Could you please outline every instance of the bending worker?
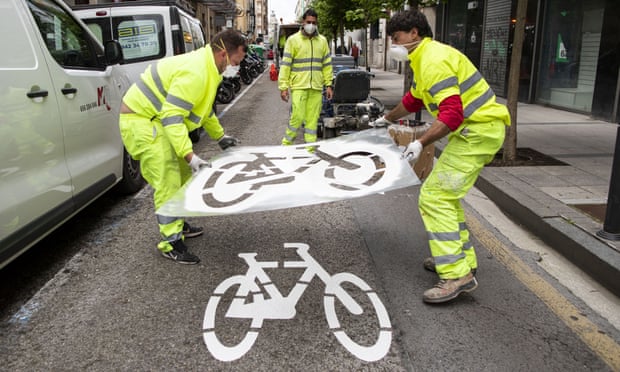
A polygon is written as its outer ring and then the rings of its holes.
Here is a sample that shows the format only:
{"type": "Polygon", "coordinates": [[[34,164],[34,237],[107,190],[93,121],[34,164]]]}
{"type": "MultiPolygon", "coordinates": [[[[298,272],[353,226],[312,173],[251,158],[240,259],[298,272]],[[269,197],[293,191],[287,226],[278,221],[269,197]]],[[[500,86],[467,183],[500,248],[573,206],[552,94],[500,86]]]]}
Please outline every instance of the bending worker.
{"type": "MultiPolygon", "coordinates": [[[[187,133],[202,126],[211,138],[217,140],[221,150],[236,145],[237,139],[226,135],[212,107],[223,73],[228,65],[238,65],[245,55],[247,41],[238,31],[227,30],[216,34],[208,45],[192,52],[162,59],[147,68],[138,81],[131,86],[123,98],[120,119],[120,130],[126,149],[133,158],[140,161],[142,174],[145,179],[154,189],[155,211],[166,201],[200,168],[209,164],[194,153],[187,133]]],[[[203,234],[203,228],[189,226],[182,218],[157,215],[161,240],[158,244],[158,248],[164,257],[186,265],[199,263],[199,258],[189,252],[183,239],[203,234]]]]}
{"type": "Polygon", "coordinates": [[[292,101],[292,114],[282,142],[283,145],[293,145],[301,124],[305,122],[304,131],[304,139],[306,143],[317,142],[317,124],[322,106],[322,90],[326,87],[326,98],[331,100],[333,93],[331,85],[333,80],[330,50],[326,38],[318,34],[317,27],[317,13],[312,9],[308,9],[303,15],[303,28],[288,38],[286,42],[278,79],[278,85],[282,101],[289,102],[289,88],[292,101]]]}
{"type": "Polygon", "coordinates": [[[421,187],[419,199],[419,210],[427,232],[432,256],[424,261],[424,267],[437,273],[440,280],[434,287],[424,292],[423,301],[430,303],[441,303],[456,298],[460,293],[473,291],[478,285],[475,275],[478,263],[465,223],[464,214],[460,201],[474,184],[482,168],[492,160],[504,142],[505,126],[510,125],[510,117],[507,108],[497,102],[493,91],[480,73],[464,54],[449,46],[432,40],[432,32],[425,15],[416,10],[409,10],[394,15],[387,24],[387,32],[395,45],[390,50],[392,57],[409,63],[413,73],[412,87],[395,108],[373,123],[374,126],[384,126],[424,107],[435,119],[428,131],[408,146],[405,151],[406,156],[415,163],[424,147],[448,135],[448,142],[430,174],[421,187]]]}

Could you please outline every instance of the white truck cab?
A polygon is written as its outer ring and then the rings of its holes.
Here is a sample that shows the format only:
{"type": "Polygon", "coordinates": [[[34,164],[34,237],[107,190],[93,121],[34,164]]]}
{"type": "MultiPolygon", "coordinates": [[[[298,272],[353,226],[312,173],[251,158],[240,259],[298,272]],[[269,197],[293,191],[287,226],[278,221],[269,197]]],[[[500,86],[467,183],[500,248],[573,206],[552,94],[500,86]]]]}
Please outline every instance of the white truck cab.
{"type": "Polygon", "coordinates": [[[105,50],[88,29],[61,0],[1,0],[0,5],[0,22],[5,30],[0,37],[3,50],[0,54],[0,163],[0,267],[5,265],[102,194],[115,186],[126,192],[135,192],[144,185],[137,162],[131,160],[124,149],[119,133],[118,122],[121,97],[129,82],[117,63],[123,58],[120,45],[115,42],[106,43],[105,50]]]}

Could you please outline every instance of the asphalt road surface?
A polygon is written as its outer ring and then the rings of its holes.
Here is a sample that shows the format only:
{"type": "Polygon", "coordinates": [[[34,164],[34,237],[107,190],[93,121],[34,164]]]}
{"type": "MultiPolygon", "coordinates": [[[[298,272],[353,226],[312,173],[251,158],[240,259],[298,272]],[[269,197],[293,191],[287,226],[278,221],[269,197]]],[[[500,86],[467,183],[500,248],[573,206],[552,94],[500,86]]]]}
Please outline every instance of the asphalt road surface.
{"type": "MultiPolygon", "coordinates": [[[[107,371],[111,370],[334,371],[354,370],[383,371],[609,371],[620,370],[619,333],[616,327],[539,266],[540,253],[521,249],[491,223],[495,215],[486,215],[466,204],[467,217],[479,258],[478,289],[448,304],[432,306],[422,303],[422,292],[437,283],[436,275],[421,268],[423,259],[429,255],[425,232],[417,210],[418,186],[362,198],[311,206],[228,216],[191,218],[189,222],[206,227],[204,236],[186,240],[189,248],[203,260],[199,265],[186,266],[164,259],[155,248],[159,238],[154,214],[150,187],[129,198],[106,196],[1,272],[2,314],[0,345],[1,371],[57,370],[107,371]]],[[[279,145],[290,112],[266,72],[231,105],[218,107],[226,132],[239,138],[242,145],[279,145]]],[[[194,148],[204,159],[220,153],[216,143],[205,137],[194,148]]]]}

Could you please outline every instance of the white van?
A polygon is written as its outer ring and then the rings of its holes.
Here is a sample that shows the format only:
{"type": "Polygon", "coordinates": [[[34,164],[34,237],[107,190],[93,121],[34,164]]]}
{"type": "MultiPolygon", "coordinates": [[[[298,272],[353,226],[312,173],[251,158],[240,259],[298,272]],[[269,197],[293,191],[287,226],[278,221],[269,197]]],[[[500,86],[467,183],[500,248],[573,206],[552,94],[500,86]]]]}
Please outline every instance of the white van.
{"type": "Polygon", "coordinates": [[[111,40],[117,40],[123,48],[124,60],[123,65],[132,81],[136,81],[147,66],[155,60],[165,57],[185,53],[201,47],[205,45],[205,32],[200,22],[192,16],[189,10],[185,11],[179,7],[175,1],[133,1],[127,2],[84,5],[76,5],[72,8],[76,15],[82,19],[102,43],[111,40]]]}
{"type": "Polygon", "coordinates": [[[103,47],[86,27],[61,0],[1,0],[0,5],[0,23],[5,31],[1,34],[0,79],[0,268],[5,265],[108,190],[117,185],[121,191],[135,192],[144,185],[137,162],[131,160],[124,149],[118,126],[122,90],[128,80],[117,63],[122,59],[121,46],[116,42],[109,42],[103,47]]]}

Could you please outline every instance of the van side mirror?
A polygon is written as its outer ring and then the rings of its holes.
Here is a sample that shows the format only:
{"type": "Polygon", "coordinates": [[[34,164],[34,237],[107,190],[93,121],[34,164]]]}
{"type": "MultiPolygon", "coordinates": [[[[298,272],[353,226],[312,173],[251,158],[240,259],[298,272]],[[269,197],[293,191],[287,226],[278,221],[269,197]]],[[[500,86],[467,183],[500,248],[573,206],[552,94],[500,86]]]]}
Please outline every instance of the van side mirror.
{"type": "Polygon", "coordinates": [[[113,65],[123,62],[123,57],[122,48],[119,42],[115,40],[110,40],[105,42],[104,49],[105,61],[107,65],[113,65]]]}

